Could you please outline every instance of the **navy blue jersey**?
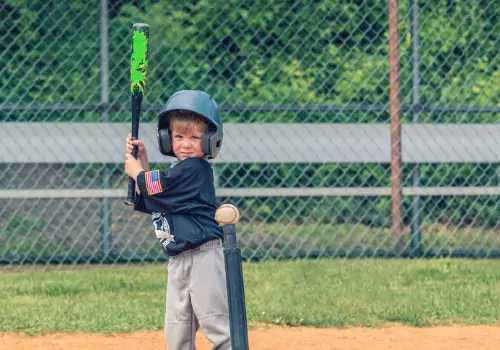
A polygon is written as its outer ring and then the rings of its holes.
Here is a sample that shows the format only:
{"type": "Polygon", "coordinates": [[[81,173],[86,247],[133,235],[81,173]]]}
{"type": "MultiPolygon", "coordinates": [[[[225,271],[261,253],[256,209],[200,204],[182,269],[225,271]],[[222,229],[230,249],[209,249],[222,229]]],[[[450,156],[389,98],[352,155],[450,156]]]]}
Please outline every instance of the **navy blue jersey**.
{"type": "Polygon", "coordinates": [[[152,214],[153,224],[157,236],[165,253],[169,256],[174,256],[186,250],[195,248],[208,241],[219,238],[223,240],[223,233],[222,229],[215,220],[215,214],[217,207],[214,184],[213,173],[211,166],[205,159],[193,158],[187,158],[167,170],[142,171],[137,177],[137,184],[140,190],[134,209],[146,213],[152,214]]]}

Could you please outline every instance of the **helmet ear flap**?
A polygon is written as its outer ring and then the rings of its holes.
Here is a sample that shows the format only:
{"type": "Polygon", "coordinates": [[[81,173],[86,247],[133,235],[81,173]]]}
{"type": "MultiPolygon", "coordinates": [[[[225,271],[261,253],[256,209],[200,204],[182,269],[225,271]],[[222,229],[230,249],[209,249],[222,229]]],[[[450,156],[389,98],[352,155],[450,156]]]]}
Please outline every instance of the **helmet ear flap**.
{"type": "Polygon", "coordinates": [[[219,152],[222,143],[222,139],[218,133],[216,132],[206,132],[203,136],[202,145],[202,149],[204,153],[209,159],[213,159],[216,158],[219,152]]]}
{"type": "Polygon", "coordinates": [[[157,136],[159,149],[160,153],[164,155],[169,156],[176,157],[173,153],[170,137],[170,133],[168,128],[161,128],[163,129],[158,128],[157,131],[157,136]]]}

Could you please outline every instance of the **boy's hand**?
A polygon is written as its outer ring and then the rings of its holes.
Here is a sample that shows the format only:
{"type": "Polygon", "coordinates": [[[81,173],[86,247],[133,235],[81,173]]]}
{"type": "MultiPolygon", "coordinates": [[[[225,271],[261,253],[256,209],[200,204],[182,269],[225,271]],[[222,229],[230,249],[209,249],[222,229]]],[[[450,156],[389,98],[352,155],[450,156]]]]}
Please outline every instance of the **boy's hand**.
{"type": "Polygon", "coordinates": [[[137,176],[140,172],[144,170],[142,167],[141,162],[137,159],[134,158],[130,153],[126,153],[125,156],[125,163],[124,165],[126,174],[131,177],[136,181],[137,181],[137,176]]]}
{"type": "Polygon", "coordinates": [[[142,140],[136,140],[132,141],[132,137],[130,132],[126,139],[126,145],[127,153],[131,153],[133,149],[134,146],[137,146],[137,159],[139,160],[141,164],[144,169],[148,170],[149,166],[149,164],[147,152],[145,145],[142,140]]]}
{"type": "Polygon", "coordinates": [[[140,139],[132,141],[132,137],[131,133],[129,133],[126,139],[127,145],[127,152],[130,153],[132,152],[134,146],[138,146],[138,151],[137,156],[138,158],[142,158],[143,156],[147,156],[147,151],[144,143],[140,139]]]}

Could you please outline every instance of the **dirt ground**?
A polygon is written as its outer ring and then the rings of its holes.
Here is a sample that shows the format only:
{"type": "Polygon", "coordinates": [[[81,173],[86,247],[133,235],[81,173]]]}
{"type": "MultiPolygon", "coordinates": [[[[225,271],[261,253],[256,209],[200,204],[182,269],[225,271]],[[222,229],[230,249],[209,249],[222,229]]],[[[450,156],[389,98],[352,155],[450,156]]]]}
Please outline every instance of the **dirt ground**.
{"type": "MultiPolygon", "coordinates": [[[[415,328],[400,326],[381,329],[362,328],[332,329],[299,327],[287,328],[275,326],[261,325],[249,331],[249,344],[251,350],[310,349],[316,350],[337,349],[371,349],[375,350],[398,349],[426,350],[441,349],[470,349],[479,350],[500,348],[500,326],[484,326],[415,328]]],[[[105,335],[67,334],[55,334],[40,336],[30,336],[19,334],[0,334],[0,350],[60,350],[64,349],[79,350],[115,349],[120,350],[156,350],[165,348],[162,331],[161,332],[141,333],[105,335]]],[[[210,345],[200,332],[197,338],[197,350],[210,350],[210,345]]]]}

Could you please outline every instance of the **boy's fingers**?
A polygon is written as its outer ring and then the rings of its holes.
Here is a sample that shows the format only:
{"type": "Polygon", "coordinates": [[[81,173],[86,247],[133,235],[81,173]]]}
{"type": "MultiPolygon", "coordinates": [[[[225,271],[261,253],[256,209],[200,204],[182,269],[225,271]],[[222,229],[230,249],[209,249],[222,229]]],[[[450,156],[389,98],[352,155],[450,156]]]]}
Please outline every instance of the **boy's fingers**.
{"type": "Polygon", "coordinates": [[[143,145],[143,143],[139,140],[135,140],[131,142],[132,144],[137,146],[142,147],[143,145]]]}

